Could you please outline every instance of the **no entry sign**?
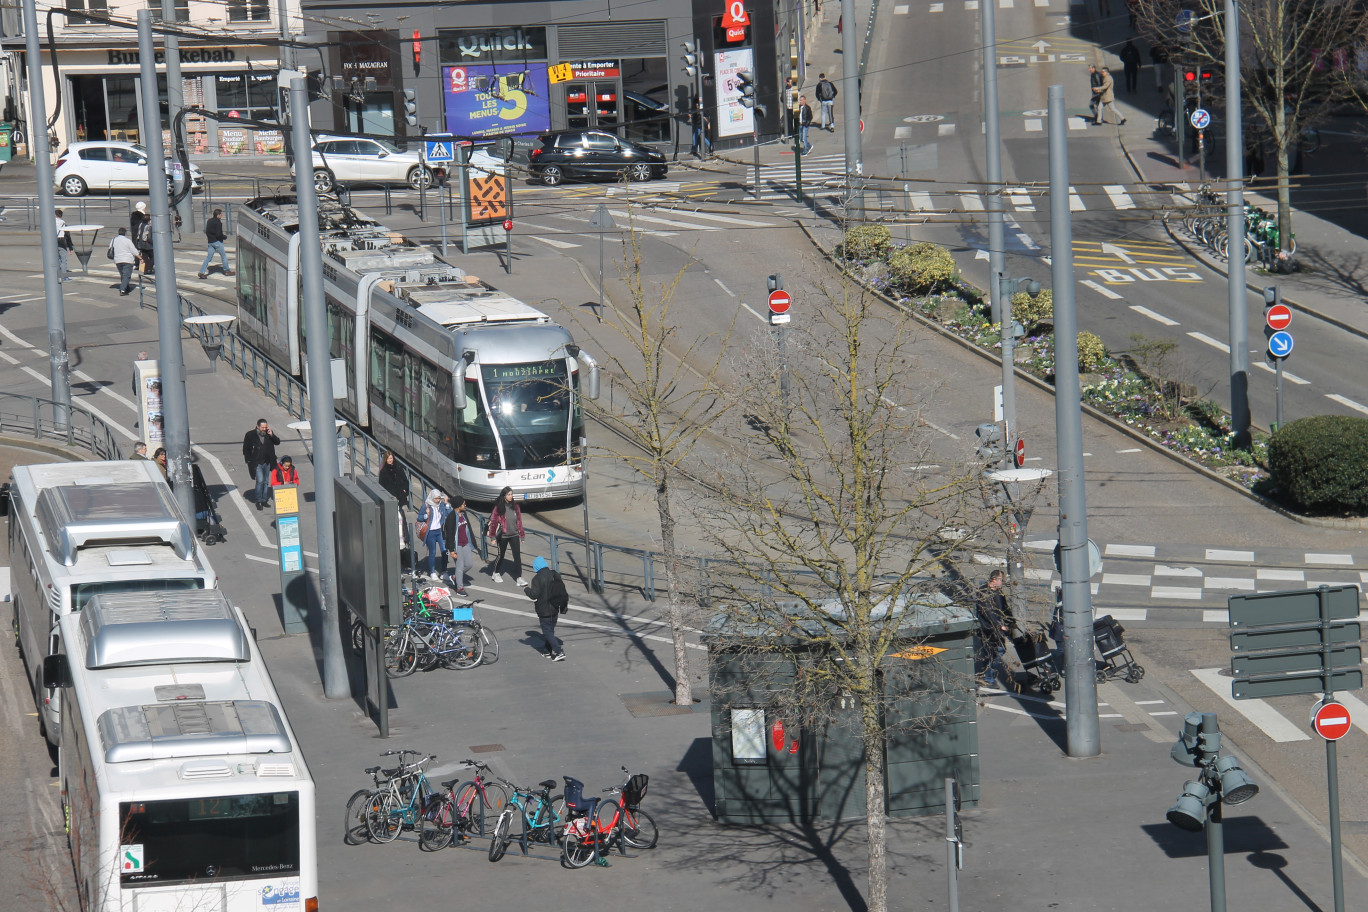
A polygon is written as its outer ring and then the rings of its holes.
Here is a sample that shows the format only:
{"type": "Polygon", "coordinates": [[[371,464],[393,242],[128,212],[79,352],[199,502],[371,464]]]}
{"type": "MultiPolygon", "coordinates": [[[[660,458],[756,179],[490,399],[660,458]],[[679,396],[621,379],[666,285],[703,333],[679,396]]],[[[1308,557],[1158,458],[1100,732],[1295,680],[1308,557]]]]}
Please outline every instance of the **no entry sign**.
{"type": "Polygon", "coordinates": [[[1015,444],[1013,456],[1016,468],[1023,468],[1026,456],[1026,445],[1024,439],[1019,438],[1015,444]]]}
{"type": "Polygon", "coordinates": [[[1352,723],[1350,713],[1344,705],[1334,702],[1329,702],[1320,705],[1314,713],[1312,723],[1315,730],[1322,738],[1328,741],[1337,741],[1344,737],[1349,731],[1352,723]]]}
{"type": "Polygon", "coordinates": [[[768,301],[771,313],[776,314],[784,314],[789,310],[792,301],[791,296],[787,292],[780,289],[770,293],[768,301]]]}
{"type": "Polygon", "coordinates": [[[1276,304],[1268,309],[1266,313],[1266,322],[1269,327],[1276,331],[1286,330],[1292,321],[1292,312],[1288,306],[1281,304],[1276,304]]]}

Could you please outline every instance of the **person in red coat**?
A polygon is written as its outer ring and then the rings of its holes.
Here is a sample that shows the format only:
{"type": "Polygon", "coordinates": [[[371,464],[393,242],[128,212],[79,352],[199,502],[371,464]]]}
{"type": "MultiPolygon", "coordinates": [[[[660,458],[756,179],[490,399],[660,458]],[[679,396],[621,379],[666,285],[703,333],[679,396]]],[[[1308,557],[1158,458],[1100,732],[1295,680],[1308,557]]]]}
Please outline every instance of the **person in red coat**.
{"type": "Polygon", "coordinates": [[[271,471],[270,484],[272,488],[286,484],[298,486],[300,484],[298,472],[293,466],[291,456],[281,456],[276,467],[271,471]]]}

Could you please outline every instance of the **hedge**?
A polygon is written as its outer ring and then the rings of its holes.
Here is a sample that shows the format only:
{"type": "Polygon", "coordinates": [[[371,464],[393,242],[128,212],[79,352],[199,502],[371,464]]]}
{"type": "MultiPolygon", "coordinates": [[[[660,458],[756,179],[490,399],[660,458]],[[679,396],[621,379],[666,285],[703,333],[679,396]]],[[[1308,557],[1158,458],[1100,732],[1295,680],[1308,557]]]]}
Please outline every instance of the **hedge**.
{"type": "Polygon", "coordinates": [[[1270,475],[1279,492],[1296,510],[1312,514],[1363,515],[1368,512],[1368,418],[1323,415],[1302,419],[1286,424],[1273,435],[1268,445],[1268,467],[1270,475]]]}

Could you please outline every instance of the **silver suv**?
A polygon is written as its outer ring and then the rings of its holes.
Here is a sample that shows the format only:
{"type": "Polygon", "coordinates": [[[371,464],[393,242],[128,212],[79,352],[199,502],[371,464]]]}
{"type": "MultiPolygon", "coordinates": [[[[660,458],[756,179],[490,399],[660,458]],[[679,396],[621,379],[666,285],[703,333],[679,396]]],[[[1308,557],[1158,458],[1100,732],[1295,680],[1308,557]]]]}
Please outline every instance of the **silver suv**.
{"type": "Polygon", "coordinates": [[[424,165],[418,151],[402,152],[395,146],[382,140],[364,137],[323,136],[317,139],[312,149],[312,164],[316,191],[323,193],[331,192],[337,183],[354,184],[406,184],[414,190],[431,185],[445,176],[445,170],[434,164],[424,165]]]}

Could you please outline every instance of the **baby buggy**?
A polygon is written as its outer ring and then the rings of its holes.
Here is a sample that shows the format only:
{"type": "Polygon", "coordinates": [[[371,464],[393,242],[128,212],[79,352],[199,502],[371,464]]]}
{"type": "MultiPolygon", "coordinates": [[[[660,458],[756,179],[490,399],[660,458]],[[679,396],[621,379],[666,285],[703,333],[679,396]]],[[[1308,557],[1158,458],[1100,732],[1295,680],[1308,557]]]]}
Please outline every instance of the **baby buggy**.
{"type": "Polygon", "coordinates": [[[192,464],[191,469],[196,515],[196,533],[205,546],[211,546],[226,539],[226,530],[221,521],[221,516],[217,510],[217,503],[210,493],[202,473],[197,464],[192,464]]]}
{"type": "Polygon", "coordinates": [[[1104,615],[1093,622],[1094,643],[1101,660],[1097,664],[1096,678],[1098,682],[1105,682],[1122,676],[1127,683],[1137,683],[1144,677],[1145,669],[1135,661],[1124,640],[1124,628],[1111,615],[1104,615]]]}
{"type": "Polygon", "coordinates": [[[1038,639],[1024,634],[1013,638],[1013,643],[1021,666],[1028,676],[1029,685],[1044,695],[1050,695],[1062,687],[1061,655],[1043,638],[1038,639]]]}

